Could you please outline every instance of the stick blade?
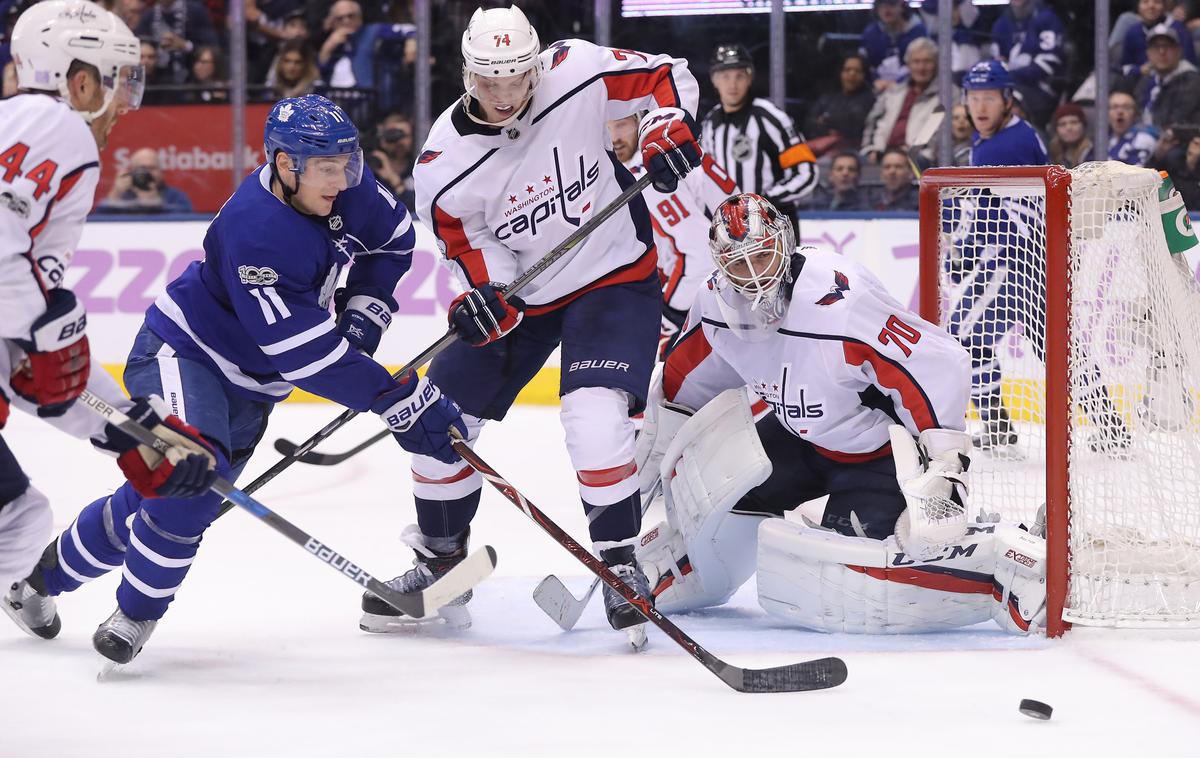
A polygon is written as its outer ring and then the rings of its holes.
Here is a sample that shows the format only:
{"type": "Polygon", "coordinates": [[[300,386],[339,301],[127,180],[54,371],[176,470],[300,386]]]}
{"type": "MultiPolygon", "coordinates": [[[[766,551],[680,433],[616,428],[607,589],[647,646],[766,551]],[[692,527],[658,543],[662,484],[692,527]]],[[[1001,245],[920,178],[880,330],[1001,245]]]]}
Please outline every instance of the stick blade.
{"type": "Polygon", "coordinates": [[[586,606],[586,597],[582,602],[576,599],[557,576],[548,574],[537,586],[531,595],[540,609],[558,625],[564,631],[571,631],[581,616],[586,606]]]}
{"type": "Polygon", "coordinates": [[[274,443],[274,448],[280,455],[291,457],[299,449],[297,445],[286,439],[282,438],[277,438],[274,443]]]}
{"type": "Polygon", "coordinates": [[[848,670],[843,660],[834,657],[820,659],[766,669],[744,669],[727,665],[718,675],[736,691],[752,693],[791,692],[827,689],[841,685],[847,680],[848,670]]]}

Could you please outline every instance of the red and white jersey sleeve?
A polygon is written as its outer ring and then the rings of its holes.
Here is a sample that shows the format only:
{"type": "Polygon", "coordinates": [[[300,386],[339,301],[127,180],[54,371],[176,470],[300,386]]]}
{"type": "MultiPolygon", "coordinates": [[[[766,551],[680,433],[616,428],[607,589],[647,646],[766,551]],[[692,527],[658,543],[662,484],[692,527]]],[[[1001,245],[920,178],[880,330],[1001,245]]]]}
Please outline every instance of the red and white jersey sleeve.
{"type": "Polygon", "coordinates": [[[735,336],[724,322],[713,290],[707,283],[697,294],[684,335],[667,357],[663,380],[666,399],[695,409],[724,389],[744,383],[768,405],[783,426],[835,460],[856,461],[890,454],[888,425],[901,422],[915,435],[926,428],[964,429],[971,377],[967,351],[941,328],[923,320],[893,299],[875,276],[860,265],[835,253],[805,248],[793,261],[794,280],[787,314],[775,331],[760,342],[747,342],[735,336]]]}
{"type": "Polygon", "coordinates": [[[99,158],[95,140],[83,119],[65,104],[49,95],[23,94],[0,101],[0,124],[5,125],[0,136],[0,338],[27,338],[33,321],[46,310],[46,291],[59,287],[78,243],[87,214],[92,208],[99,175],[99,158]]]}
{"type": "MultiPolygon", "coordinates": [[[[509,284],[614,199],[635,180],[612,154],[605,121],[660,107],[680,107],[694,116],[698,100],[698,86],[683,59],[601,47],[579,39],[557,42],[539,56],[543,71],[540,85],[517,119],[502,128],[474,122],[457,101],[434,124],[413,170],[419,218],[429,225],[466,288],[491,281],[509,284]]],[[[637,197],[520,293],[533,314],[548,311],[595,287],[625,281],[638,281],[655,273],[653,234],[645,202],[637,197]]]]}
{"type": "MultiPolygon", "coordinates": [[[[717,207],[727,198],[740,192],[735,181],[706,153],[700,167],[688,173],[673,193],[661,193],[650,186],[643,194],[649,208],[658,256],[658,265],[663,281],[663,301],[673,310],[688,311],[698,289],[707,279],[714,267],[709,250],[709,234],[710,220],[717,207]]],[[[626,165],[636,179],[645,171],[637,155],[626,165]]]]}

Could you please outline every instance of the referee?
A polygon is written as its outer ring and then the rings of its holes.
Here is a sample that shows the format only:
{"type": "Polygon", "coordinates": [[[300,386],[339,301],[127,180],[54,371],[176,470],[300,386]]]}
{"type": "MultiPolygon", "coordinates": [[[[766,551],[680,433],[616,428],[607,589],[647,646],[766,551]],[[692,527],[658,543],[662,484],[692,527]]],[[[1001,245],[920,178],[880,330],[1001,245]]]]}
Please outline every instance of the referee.
{"type": "Polygon", "coordinates": [[[710,78],[721,102],[709,111],[702,123],[701,146],[728,172],[743,191],[763,195],[778,208],[793,217],[800,200],[813,191],[818,182],[818,169],[815,156],[795,127],[791,118],[767,99],[749,97],[755,69],[749,53],[742,45],[726,44],[717,47],[710,61],[710,78]]]}

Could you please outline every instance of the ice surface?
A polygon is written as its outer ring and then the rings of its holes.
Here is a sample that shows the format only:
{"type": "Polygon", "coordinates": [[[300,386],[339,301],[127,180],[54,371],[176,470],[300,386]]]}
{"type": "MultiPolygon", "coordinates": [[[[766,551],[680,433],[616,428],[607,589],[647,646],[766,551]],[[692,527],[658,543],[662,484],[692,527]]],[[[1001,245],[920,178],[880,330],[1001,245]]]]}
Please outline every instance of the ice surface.
{"type": "MultiPolygon", "coordinates": [[[[811,693],[750,695],[733,692],[654,629],[645,653],[629,653],[624,634],[607,629],[595,599],[574,632],[564,633],[535,607],[529,594],[544,573],[557,572],[578,596],[591,578],[579,564],[489,487],[474,526],[475,545],[493,544],[500,554],[496,575],[476,590],[473,628],[460,634],[438,629],[378,637],[358,631],[358,589],[244,512],[231,512],[210,529],[186,583],[144,652],[130,667],[97,684],[101,660],[90,647],[90,634],[114,607],[115,574],[60,599],[64,630],[54,642],[34,641],[0,618],[0,758],[344,756],[775,756],[1191,756],[1200,749],[1200,633],[1157,634],[1077,629],[1060,641],[1008,637],[987,625],[958,633],[881,638],[810,634],[777,626],[757,607],[751,582],[726,607],[674,619],[711,652],[739,666],[769,666],[837,654],[849,665],[849,681],[838,689],[811,693]],[[1037,723],[1016,711],[1026,696],[1054,706],[1053,720],[1037,723]]],[[[387,440],[334,469],[297,465],[256,494],[263,502],[383,579],[407,567],[411,555],[396,538],[413,517],[406,456],[387,440]]],[[[555,409],[522,407],[484,433],[481,455],[573,535],[587,534],[555,409]]],[[[15,413],[3,435],[56,509],[56,529],[65,528],[80,507],[120,481],[113,461],[29,418],[15,413]]],[[[278,409],[243,485],[278,458],[269,445],[277,435],[299,441],[337,414],[332,406],[287,405],[278,409]]],[[[334,436],[322,449],[343,451],[375,432],[379,421],[367,415],[334,436]]]]}

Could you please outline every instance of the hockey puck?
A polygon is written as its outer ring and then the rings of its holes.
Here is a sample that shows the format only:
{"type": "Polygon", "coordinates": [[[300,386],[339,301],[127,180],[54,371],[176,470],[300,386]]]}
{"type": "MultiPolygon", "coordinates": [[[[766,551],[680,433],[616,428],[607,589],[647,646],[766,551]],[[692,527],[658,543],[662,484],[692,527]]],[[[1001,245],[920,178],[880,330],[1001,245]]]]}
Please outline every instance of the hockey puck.
{"type": "Polygon", "coordinates": [[[1031,718],[1039,720],[1050,720],[1053,711],[1052,707],[1042,702],[1030,699],[1022,699],[1019,705],[1019,711],[1023,714],[1031,718]]]}

